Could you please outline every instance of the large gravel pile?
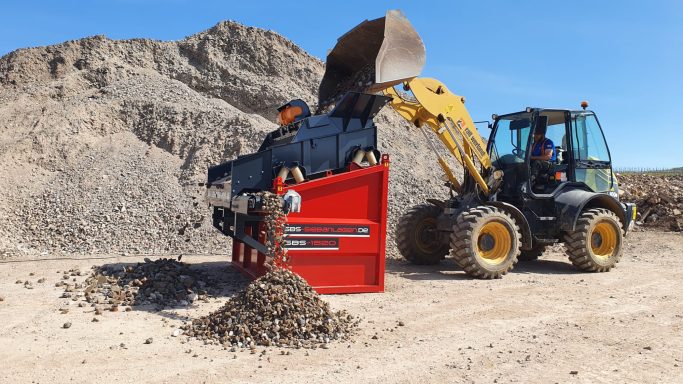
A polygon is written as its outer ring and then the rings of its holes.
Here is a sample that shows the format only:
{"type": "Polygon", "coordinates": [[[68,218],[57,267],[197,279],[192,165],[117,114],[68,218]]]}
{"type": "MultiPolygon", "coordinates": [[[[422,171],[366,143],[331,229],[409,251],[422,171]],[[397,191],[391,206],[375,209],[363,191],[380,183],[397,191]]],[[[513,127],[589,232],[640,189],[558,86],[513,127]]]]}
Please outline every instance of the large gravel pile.
{"type": "Polygon", "coordinates": [[[228,301],[223,307],[207,316],[194,320],[185,327],[185,334],[198,339],[232,348],[253,348],[258,345],[263,346],[308,347],[325,347],[330,341],[346,339],[352,332],[357,323],[352,316],[343,311],[333,312],[327,303],[321,300],[316,292],[299,276],[284,268],[273,268],[267,274],[251,283],[247,288],[228,301]]]}
{"type": "Polygon", "coordinates": [[[633,202],[637,204],[638,215],[636,223],[645,227],[674,231],[683,231],[683,175],[661,175],[639,174],[623,174],[618,176],[621,198],[624,202],[633,202]]]}
{"type": "MultiPolygon", "coordinates": [[[[274,128],[275,108],[294,98],[302,98],[314,106],[324,64],[276,33],[224,21],[206,31],[179,41],[167,42],[138,39],[117,41],[97,36],[46,47],[21,49],[0,58],[0,193],[0,257],[42,254],[53,255],[80,253],[226,253],[230,248],[229,240],[211,227],[210,213],[203,201],[206,166],[256,151],[266,133],[274,128]]],[[[403,211],[427,198],[447,194],[440,186],[438,167],[422,136],[389,109],[379,114],[379,149],[392,155],[388,255],[395,254],[392,238],[394,223],[403,211]]]]}

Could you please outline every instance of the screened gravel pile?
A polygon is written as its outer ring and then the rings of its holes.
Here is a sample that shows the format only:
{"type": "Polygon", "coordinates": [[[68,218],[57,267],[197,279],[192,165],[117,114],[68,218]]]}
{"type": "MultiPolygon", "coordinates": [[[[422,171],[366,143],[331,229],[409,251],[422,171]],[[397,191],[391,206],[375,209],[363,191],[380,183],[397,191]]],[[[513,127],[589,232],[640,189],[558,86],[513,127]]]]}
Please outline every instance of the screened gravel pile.
{"type": "Polygon", "coordinates": [[[94,266],[91,275],[82,283],[70,283],[71,276],[81,275],[80,271],[66,271],[64,275],[64,281],[56,285],[66,287],[62,298],[70,298],[77,302],[80,298],[94,306],[102,306],[110,310],[115,310],[121,306],[149,305],[153,304],[161,308],[165,307],[186,306],[198,300],[205,300],[207,296],[207,289],[211,282],[209,278],[202,273],[192,269],[186,264],[172,259],[162,258],[154,261],[147,259],[142,263],[132,266],[94,266]]]}
{"type": "Polygon", "coordinates": [[[334,340],[342,340],[349,337],[357,323],[354,317],[344,311],[334,312],[302,278],[286,269],[273,267],[267,274],[251,283],[246,289],[228,301],[223,307],[207,316],[195,320],[185,327],[185,335],[233,349],[240,348],[254,348],[258,346],[303,347],[325,347],[334,340]]]}

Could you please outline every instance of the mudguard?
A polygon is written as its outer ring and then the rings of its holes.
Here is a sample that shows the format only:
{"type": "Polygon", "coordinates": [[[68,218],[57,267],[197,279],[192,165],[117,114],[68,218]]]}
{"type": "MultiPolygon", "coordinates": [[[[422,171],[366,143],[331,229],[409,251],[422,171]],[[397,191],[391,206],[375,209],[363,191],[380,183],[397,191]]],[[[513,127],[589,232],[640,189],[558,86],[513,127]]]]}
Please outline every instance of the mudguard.
{"type": "Polygon", "coordinates": [[[519,226],[521,231],[522,239],[522,249],[527,250],[531,248],[533,243],[531,230],[528,221],[522,212],[516,207],[511,204],[500,201],[490,201],[483,203],[486,205],[494,206],[510,214],[515,220],[519,226]]]}
{"type": "Polygon", "coordinates": [[[604,208],[614,212],[622,223],[624,231],[628,231],[631,220],[631,215],[627,215],[628,208],[626,207],[615,198],[605,193],[598,193],[577,188],[565,188],[558,192],[555,198],[556,211],[558,215],[558,223],[560,230],[569,232],[574,230],[579,217],[584,210],[592,208],[604,208]]]}

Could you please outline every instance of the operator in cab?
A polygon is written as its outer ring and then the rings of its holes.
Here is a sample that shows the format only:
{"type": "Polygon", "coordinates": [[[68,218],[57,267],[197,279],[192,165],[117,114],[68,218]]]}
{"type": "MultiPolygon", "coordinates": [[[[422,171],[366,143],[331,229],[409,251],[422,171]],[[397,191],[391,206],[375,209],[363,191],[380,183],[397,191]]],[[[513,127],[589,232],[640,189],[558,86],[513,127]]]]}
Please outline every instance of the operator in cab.
{"type": "Polygon", "coordinates": [[[534,142],[532,147],[531,160],[542,161],[555,162],[557,158],[553,141],[545,137],[547,130],[547,116],[539,116],[539,118],[534,131],[534,142]]]}
{"type": "Polygon", "coordinates": [[[537,192],[543,192],[545,187],[549,182],[549,174],[552,168],[552,164],[556,161],[557,157],[553,141],[545,137],[547,130],[548,120],[547,116],[539,116],[534,131],[532,148],[530,157],[531,163],[531,178],[532,188],[537,192]]]}

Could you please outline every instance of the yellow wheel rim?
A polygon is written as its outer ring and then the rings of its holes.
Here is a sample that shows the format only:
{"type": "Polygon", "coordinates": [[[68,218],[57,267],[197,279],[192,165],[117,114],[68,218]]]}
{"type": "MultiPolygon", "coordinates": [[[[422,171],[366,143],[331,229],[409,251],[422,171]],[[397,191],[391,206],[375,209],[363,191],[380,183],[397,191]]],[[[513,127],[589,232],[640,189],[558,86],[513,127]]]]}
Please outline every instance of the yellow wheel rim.
{"type": "Polygon", "coordinates": [[[507,258],[512,247],[512,240],[510,232],[506,226],[499,222],[489,222],[482,227],[479,233],[477,244],[477,254],[488,263],[497,265],[503,263],[507,258]]]}
{"type": "Polygon", "coordinates": [[[597,223],[592,232],[590,237],[592,253],[596,256],[605,259],[612,256],[617,246],[618,238],[618,233],[612,224],[608,222],[603,221],[598,223],[597,223]]]}

